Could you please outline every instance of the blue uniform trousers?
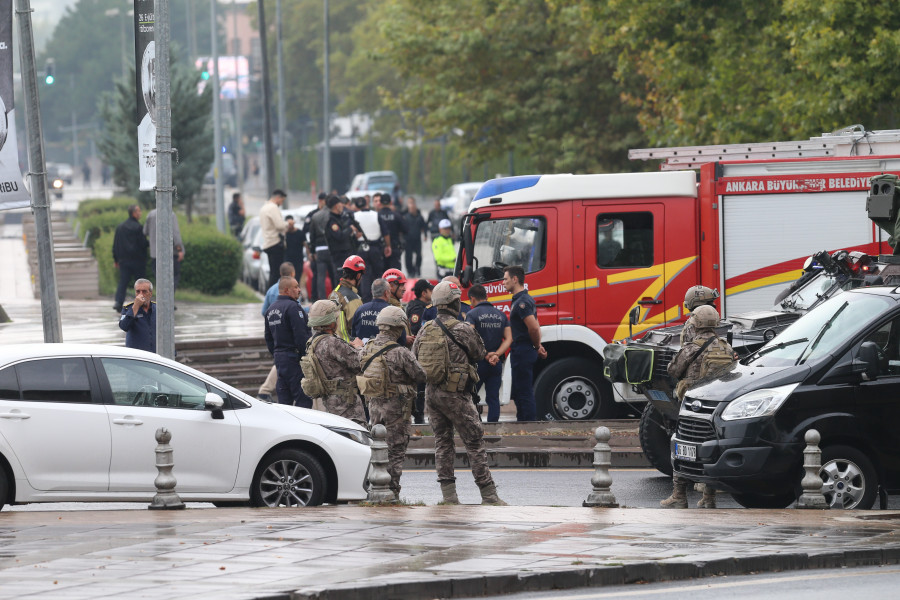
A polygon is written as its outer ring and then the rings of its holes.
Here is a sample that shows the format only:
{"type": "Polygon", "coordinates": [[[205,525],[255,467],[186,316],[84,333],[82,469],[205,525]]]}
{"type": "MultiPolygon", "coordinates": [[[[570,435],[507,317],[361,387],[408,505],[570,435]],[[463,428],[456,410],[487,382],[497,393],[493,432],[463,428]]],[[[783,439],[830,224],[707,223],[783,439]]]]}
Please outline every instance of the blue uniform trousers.
{"type": "Polygon", "coordinates": [[[533,388],[533,368],[538,356],[530,341],[513,342],[510,355],[512,377],[511,396],[517,407],[517,421],[536,421],[536,407],[533,388]]]}
{"type": "Polygon", "coordinates": [[[503,363],[502,361],[494,366],[490,365],[487,360],[481,360],[478,364],[478,373],[480,380],[476,387],[476,394],[483,384],[485,388],[485,397],[488,408],[487,422],[499,422],[500,406],[499,395],[501,386],[503,363]]]}
{"type": "Polygon", "coordinates": [[[282,351],[276,350],[274,354],[274,362],[277,374],[276,390],[279,403],[312,409],[312,400],[302,391],[301,382],[303,375],[299,363],[299,355],[293,351],[282,351]]]}

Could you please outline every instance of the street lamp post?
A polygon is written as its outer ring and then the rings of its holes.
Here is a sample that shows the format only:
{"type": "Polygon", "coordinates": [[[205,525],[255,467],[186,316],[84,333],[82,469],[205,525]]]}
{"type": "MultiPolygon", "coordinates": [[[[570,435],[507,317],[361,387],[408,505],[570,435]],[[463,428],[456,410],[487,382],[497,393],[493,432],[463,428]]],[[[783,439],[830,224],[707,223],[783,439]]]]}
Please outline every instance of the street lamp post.
{"type": "Polygon", "coordinates": [[[324,0],[324,77],[323,86],[324,90],[323,121],[323,168],[321,189],[326,193],[331,193],[331,165],[330,146],[329,77],[329,0],[324,0]]]}

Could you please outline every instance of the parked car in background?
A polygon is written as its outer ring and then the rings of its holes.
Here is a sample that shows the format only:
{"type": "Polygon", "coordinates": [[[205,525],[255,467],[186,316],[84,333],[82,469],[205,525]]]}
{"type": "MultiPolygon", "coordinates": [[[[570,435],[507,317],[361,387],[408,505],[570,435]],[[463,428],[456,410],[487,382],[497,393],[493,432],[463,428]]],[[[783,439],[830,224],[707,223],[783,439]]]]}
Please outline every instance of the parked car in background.
{"type": "Polygon", "coordinates": [[[223,505],[248,502],[255,507],[292,507],[361,500],[366,498],[365,481],[370,459],[370,437],[365,427],[325,412],[262,402],[194,369],[152,353],[120,347],[82,344],[21,344],[0,348],[0,473],[0,504],[72,501],[150,501],[156,493],[155,432],[163,426],[171,432],[178,494],[184,501],[205,501],[223,505]]]}
{"type": "Polygon", "coordinates": [[[387,192],[395,196],[399,196],[399,180],[396,174],[392,171],[372,171],[356,175],[352,181],[348,192],[353,192],[361,190],[367,190],[383,192],[387,192]]]}
{"type": "Polygon", "coordinates": [[[484,182],[467,182],[453,185],[449,187],[440,200],[441,204],[441,208],[447,212],[454,227],[455,232],[459,233],[459,226],[463,216],[468,212],[469,206],[480,188],[484,182]]]}
{"type": "MultiPolygon", "coordinates": [[[[237,175],[238,175],[236,163],[233,155],[229,153],[222,153],[222,177],[224,185],[233,187],[237,187],[237,175]]],[[[215,163],[213,162],[204,178],[204,183],[209,184],[215,184],[214,172],[215,168],[215,163]]]]}
{"type": "Polygon", "coordinates": [[[258,216],[254,216],[247,220],[241,234],[242,251],[243,255],[242,260],[241,280],[253,289],[257,289],[262,250],[259,246],[261,243],[261,230],[258,216]]]}

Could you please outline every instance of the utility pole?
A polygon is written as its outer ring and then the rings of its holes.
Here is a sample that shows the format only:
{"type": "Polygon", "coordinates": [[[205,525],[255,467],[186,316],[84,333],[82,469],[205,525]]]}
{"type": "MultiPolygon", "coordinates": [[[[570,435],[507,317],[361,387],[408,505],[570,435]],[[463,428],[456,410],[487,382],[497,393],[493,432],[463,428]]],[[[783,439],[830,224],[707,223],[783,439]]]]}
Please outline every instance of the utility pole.
{"type": "Polygon", "coordinates": [[[242,196],[244,191],[243,139],[242,136],[242,121],[240,97],[240,75],[239,71],[240,63],[239,58],[241,54],[240,39],[238,38],[237,17],[237,9],[236,0],[232,0],[232,11],[234,44],[235,94],[234,107],[237,137],[236,142],[236,164],[238,176],[237,186],[242,196]]]}
{"type": "Polygon", "coordinates": [[[329,106],[330,102],[329,93],[329,0],[324,0],[324,77],[323,86],[324,90],[323,121],[323,164],[322,183],[321,188],[325,193],[330,194],[332,188],[331,177],[330,136],[330,115],[329,106]]]}
{"type": "MultiPolygon", "coordinates": [[[[282,4],[281,0],[276,0],[276,35],[278,82],[278,113],[280,154],[281,186],[286,193],[289,188],[287,164],[287,145],[285,115],[285,94],[283,52],[282,21],[282,4]]],[[[284,202],[284,207],[288,208],[288,199],[286,198],[284,202]]]]}
{"type": "Polygon", "coordinates": [[[217,41],[217,8],[218,0],[210,0],[211,6],[211,42],[213,67],[212,71],[214,138],[215,153],[214,158],[215,211],[217,228],[223,233],[227,232],[225,220],[225,214],[222,163],[221,119],[220,96],[219,60],[217,41]]]}
{"type": "Polygon", "coordinates": [[[63,342],[58,294],[56,282],[55,262],[50,215],[50,206],[47,191],[47,182],[35,62],[30,0],[16,0],[16,12],[19,24],[21,74],[24,90],[30,176],[31,202],[35,220],[44,343],[59,343],[63,342]]]}
{"type": "MultiPolygon", "coordinates": [[[[73,169],[78,169],[79,165],[77,123],[77,119],[76,112],[73,107],[71,111],[71,122],[73,150],[73,169]]],[[[74,98],[74,74],[70,74],[70,92],[74,98]]]]}
{"type": "Polygon", "coordinates": [[[155,189],[157,216],[156,242],[157,252],[156,270],[159,317],[157,321],[157,353],[166,358],[175,359],[174,334],[174,279],[173,202],[172,171],[171,108],[169,50],[170,41],[169,0],[155,0],[155,20],[156,84],[157,102],[156,171],[157,183],[155,189]]]}
{"type": "Polygon", "coordinates": [[[275,188],[274,162],[272,136],[270,87],[267,52],[267,28],[263,1],[257,1],[261,51],[264,125],[265,159],[267,189],[266,194],[270,194],[275,188]]]}

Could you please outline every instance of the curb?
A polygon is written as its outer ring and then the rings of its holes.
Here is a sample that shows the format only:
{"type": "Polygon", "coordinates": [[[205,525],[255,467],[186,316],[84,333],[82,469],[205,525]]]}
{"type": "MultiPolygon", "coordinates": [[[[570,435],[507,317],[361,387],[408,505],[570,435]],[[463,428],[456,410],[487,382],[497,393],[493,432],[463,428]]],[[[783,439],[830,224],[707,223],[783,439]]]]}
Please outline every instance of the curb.
{"type": "Polygon", "coordinates": [[[477,576],[466,576],[377,583],[344,584],[328,587],[313,587],[301,589],[284,596],[269,596],[266,598],[284,598],[292,600],[369,600],[376,598],[395,600],[416,600],[424,598],[454,598],[618,585],[633,583],[647,583],[721,576],[747,575],[752,573],[849,567],[875,566],[900,563],[900,544],[886,548],[839,551],[824,551],[820,553],[790,553],[717,559],[706,561],[667,562],[656,561],[534,573],[500,572],[477,576]]]}
{"type": "MultiPolygon", "coordinates": [[[[561,448],[550,448],[532,449],[509,447],[505,448],[486,448],[486,455],[489,468],[593,468],[593,451],[589,449],[561,448]]],[[[611,467],[616,468],[634,467],[639,468],[647,468],[651,466],[640,449],[613,449],[611,459],[611,467]]],[[[404,461],[403,469],[435,468],[434,449],[408,449],[404,461]]],[[[469,468],[468,454],[464,450],[457,448],[454,464],[455,468],[465,469],[469,468]]]]}

